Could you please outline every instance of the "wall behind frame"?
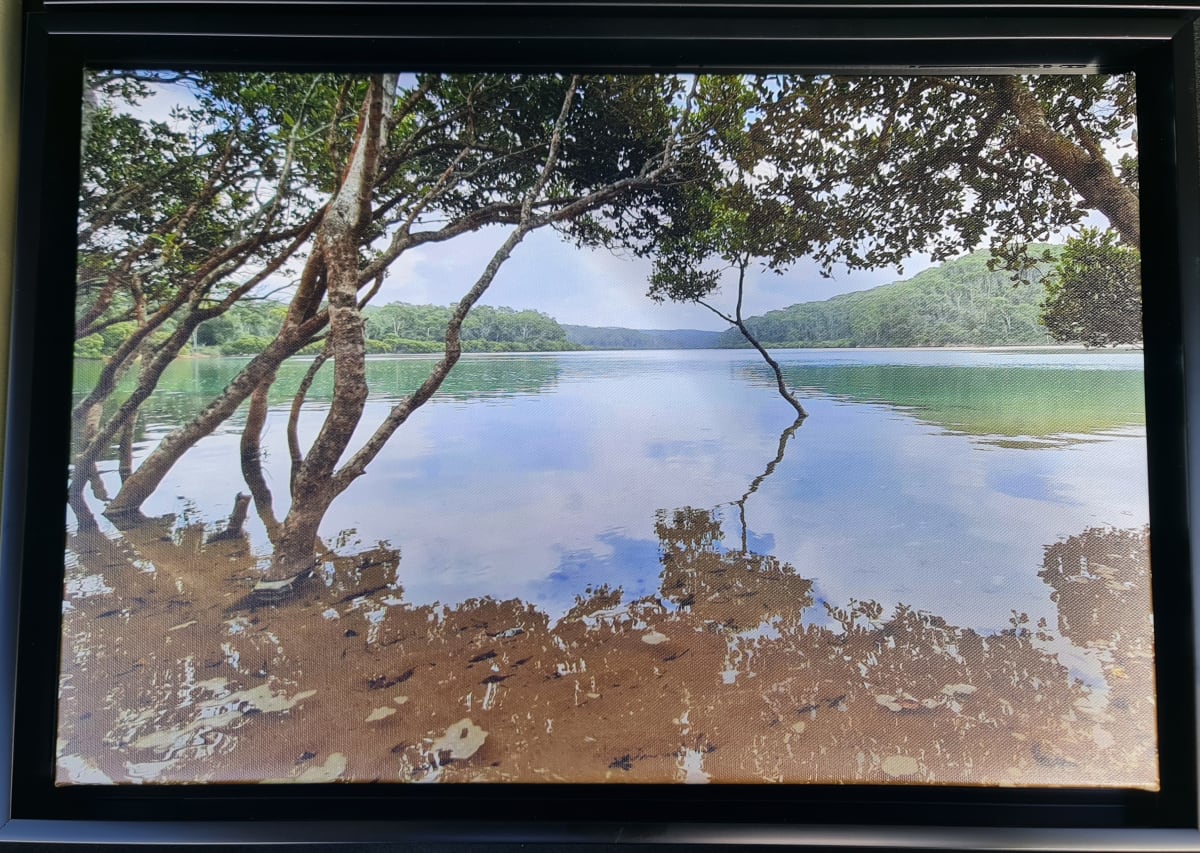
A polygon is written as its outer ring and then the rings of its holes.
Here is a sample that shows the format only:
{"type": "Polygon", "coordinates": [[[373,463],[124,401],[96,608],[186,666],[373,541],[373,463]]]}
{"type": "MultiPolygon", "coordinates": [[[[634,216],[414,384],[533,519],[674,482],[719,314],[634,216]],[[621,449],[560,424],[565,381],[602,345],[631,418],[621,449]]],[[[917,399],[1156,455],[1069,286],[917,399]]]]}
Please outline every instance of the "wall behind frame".
{"type": "MultiPolygon", "coordinates": [[[[19,146],[19,103],[21,56],[21,0],[0,0],[0,377],[7,378],[9,338],[8,334],[14,267],[15,211],[16,205],[19,146]]],[[[6,395],[0,392],[0,436],[4,433],[6,395]]],[[[3,456],[0,454],[0,477],[3,476],[3,456]]]]}

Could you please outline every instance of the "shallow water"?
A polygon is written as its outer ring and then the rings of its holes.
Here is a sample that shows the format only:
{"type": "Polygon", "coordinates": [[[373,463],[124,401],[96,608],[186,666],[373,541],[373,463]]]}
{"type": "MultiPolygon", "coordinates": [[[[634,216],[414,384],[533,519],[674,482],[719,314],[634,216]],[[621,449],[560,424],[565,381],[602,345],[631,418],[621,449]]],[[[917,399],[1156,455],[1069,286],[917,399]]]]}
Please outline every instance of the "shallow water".
{"type": "MultiPolygon", "coordinates": [[[[716,511],[730,549],[744,546],[791,564],[813,582],[816,600],[843,604],[850,596],[955,615],[956,624],[988,632],[1008,627],[1014,610],[1053,619],[1050,591],[1038,577],[1044,545],[1093,526],[1135,527],[1148,522],[1141,355],[1133,352],[986,352],[913,350],[780,351],[789,384],[798,389],[811,416],[784,441],[793,412],[774,392],[771,375],[750,351],[609,352],[466,357],[438,395],[402,427],[367,473],[333,504],[321,532],[334,545],[367,547],[383,540],[400,550],[399,581],[409,602],[455,604],[475,596],[519,597],[558,617],[590,586],[620,586],[631,599],[656,591],[662,570],[655,514],[687,506],[716,511]]],[[[236,418],[190,451],[144,509],[215,524],[227,514],[240,483],[236,418]]],[[[197,359],[173,364],[139,426],[139,455],[222,387],[245,360],[197,359]]],[[[294,359],[281,372],[264,436],[264,464],[280,516],[286,509],[287,458],[285,426],[290,395],[308,364],[294,359]]],[[[359,440],[429,371],[430,358],[373,358],[368,366],[371,392],[359,440]]],[[[331,388],[328,366],[315,382],[301,427],[302,439],[315,437],[331,388]]],[[[248,529],[257,552],[268,554],[265,534],[252,513],[248,529]]],[[[76,383],[86,388],[91,364],[81,363],[76,383]]],[[[104,478],[116,490],[115,460],[107,462],[104,478]]]]}

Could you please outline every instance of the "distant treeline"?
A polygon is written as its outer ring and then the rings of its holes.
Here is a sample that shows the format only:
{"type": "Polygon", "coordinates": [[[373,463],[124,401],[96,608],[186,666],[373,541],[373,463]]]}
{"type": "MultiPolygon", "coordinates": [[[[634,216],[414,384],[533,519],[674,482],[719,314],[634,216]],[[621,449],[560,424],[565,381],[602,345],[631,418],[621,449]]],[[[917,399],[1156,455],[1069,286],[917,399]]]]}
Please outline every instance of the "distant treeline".
{"type": "Polygon", "coordinates": [[[587,349],[673,349],[718,348],[722,333],[715,331],[689,330],[642,330],[619,327],[595,327],[561,324],[569,341],[587,349]]]}
{"type": "MultiPolygon", "coordinates": [[[[981,251],[927,270],[907,280],[818,302],[802,303],[748,319],[746,324],[763,345],[779,348],[802,347],[900,347],[956,345],[1011,345],[1052,343],[1039,318],[1045,290],[1041,280],[1050,267],[1046,262],[1022,274],[1023,282],[1013,282],[1012,272],[988,270],[989,252],[981,251]]],[[[750,346],[735,328],[722,333],[718,347],[743,347],[750,346]]],[[[1031,256],[1047,248],[1054,254],[1055,246],[1031,246],[1031,256]]]]}
{"type": "MultiPolygon", "coordinates": [[[[461,337],[465,351],[500,352],[552,351],[582,349],[570,341],[562,326],[550,316],[540,311],[478,305],[471,310],[462,326],[461,337]]],[[[442,350],[453,306],[412,305],[401,302],[364,309],[368,352],[433,352],[442,350]]]]}
{"type": "MultiPolygon", "coordinates": [[[[802,303],[747,319],[747,325],[762,343],[773,348],[1039,344],[1052,341],[1038,319],[1045,290],[1041,283],[1045,265],[1023,274],[1028,283],[1014,283],[1011,272],[988,270],[989,253],[984,250],[927,270],[908,280],[817,302],[802,303]]],[[[469,352],[525,352],[600,349],[657,349],[738,348],[750,346],[735,328],[724,332],[693,330],[646,330],[561,324],[544,312],[482,305],[472,309],[462,328],[463,349],[469,352]]],[[[363,309],[368,353],[432,353],[443,351],[445,332],[453,306],[415,305],[397,302],[363,309]]],[[[272,300],[237,304],[222,315],[197,326],[191,350],[224,355],[252,355],[261,352],[281,328],[286,306],[272,300]]],[[[133,323],[118,323],[76,343],[76,356],[99,359],[112,353],[134,329],[133,323]]],[[[324,344],[318,340],[305,350],[317,352],[324,344]]]]}
{"type": "MultiPolygon", "coordinates": [[[[582,349],[568,339],[562,326],[544,312],[483,305],[474,307],[462,327],[463,349],[469,352],[526,352],[582,349]]],[[[447,326],[454,306],[418,305],[392,303],[364,308],[366,346],[369,354],[442,352],[447,326]]],[[[197,330],[195,342],[196,347],[214,349],[225,355],[251,355],[262,351],[279,328],[284,316],[283,305],[265,300],[260,303],[235,306],[219,318],[201,324],[197,330]]],[[[319,342],[305,349],[318,351],[323,344],[319,342]]]]}

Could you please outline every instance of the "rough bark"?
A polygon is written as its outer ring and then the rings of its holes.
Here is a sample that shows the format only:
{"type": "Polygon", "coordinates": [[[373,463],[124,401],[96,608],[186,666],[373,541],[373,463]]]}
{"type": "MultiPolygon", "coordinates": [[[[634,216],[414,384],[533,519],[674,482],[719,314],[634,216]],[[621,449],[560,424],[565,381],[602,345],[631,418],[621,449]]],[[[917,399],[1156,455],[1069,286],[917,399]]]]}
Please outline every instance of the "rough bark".
{"type": "Polygon", "coordinates": [[[291,505],[279,529],[268,582],[308,575],[314,564],[318,528],[328,506],[340,491],[331,475],[350,442],[366,402],[368,390],[366,382],[364,324],[358,301],[359,276],[358,249],[362,228],[370,220],[370,191],[378,171],[380,147],[388,129],[384,106],[394,95],[395,79],[376,75],[371,81],[360,126],[341,185],[332,200],[316,239],[325,263],[328,299],[329,332],[326,348],[334,363],[334,394],[321,429],[298,470],[293,471],[291,505]]]}
{"type": "Polygon", "coordinates": [[[293,490],[293,503],[288,512],[285,522],[279,526],[270,568],[265,578],[256,585],[256,592],[291,582],[301,581],[310,576],[317,562],[316,549],[320,524],[334,497],[328,489],[316,489],[309,493],[293,490]]]}

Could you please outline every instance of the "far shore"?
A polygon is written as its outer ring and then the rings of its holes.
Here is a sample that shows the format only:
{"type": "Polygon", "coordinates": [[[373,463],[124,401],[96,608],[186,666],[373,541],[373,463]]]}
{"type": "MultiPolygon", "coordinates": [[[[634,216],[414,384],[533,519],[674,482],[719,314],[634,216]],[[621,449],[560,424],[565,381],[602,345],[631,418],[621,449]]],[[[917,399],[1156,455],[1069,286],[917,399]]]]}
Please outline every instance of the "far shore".
{"type": "MultiPolygon", "coordinates": [[[[888,351],[1001,352],[1091,353],[1142,352],[1144,347],[1136,345],[1117,345],[1109,347],[1089,347],[1079,344],[1033,344],[983,345],[965,344],[930,346],[798,347],[777,347],[766,343],[769,349],[776,352],[810,351],[815,352],[865,352],[888,351]]],[[[693,347],[683,348],[593,348],[562,350],[510,351],[467,351],[462,353],[463,358],[557,355],[572,353],[635,352],[751,351],[750,347],[693,347]]],[[[426,353],[371,353],[366,356],[368,360],[413,359],[439,359],[444,353],[439,351],[426,353]]],[[[224,355],[217,353],[193,353],[181,354],[177,360],[250,359],[253,355],[224,355]]],[[[313,359],[313,354],[291,356],[294,359],[313,359]]],[[[102,361],[102,359],[78,359],[77,360],[102,361]]]]}

